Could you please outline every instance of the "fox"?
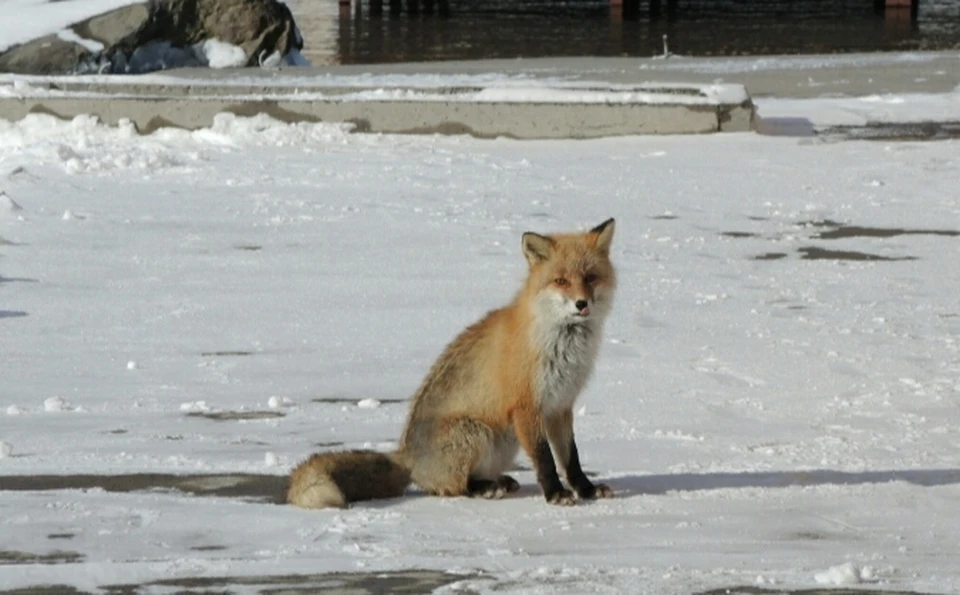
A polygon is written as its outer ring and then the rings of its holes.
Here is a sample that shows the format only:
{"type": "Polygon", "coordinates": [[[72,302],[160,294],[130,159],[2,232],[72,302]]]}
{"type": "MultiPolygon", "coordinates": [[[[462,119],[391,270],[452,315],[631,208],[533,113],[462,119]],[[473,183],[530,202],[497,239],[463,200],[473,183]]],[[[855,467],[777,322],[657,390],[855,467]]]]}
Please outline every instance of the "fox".
{"type": "Polygon", "coordinates": [[[545,500],[550,504],[568,506],[582,500],[613,497],[613,491],[606,484],[594,484],[583,471],[573,429],[573,406],[592,375],[598,354],[604,322],[610,312],[617,281],[610,254],[615,222],[613,217],[586,232],[543,235],[532,232],[522,233],[521,248],[529,268],[525,282],[510,304],[490,312],[463,331],[443,350],[412,397],[406,424],[395,452],[363,450],[314,454],[291,471],[286,502],[302,508],[344,508],[356,501],[400,497],[412,483],[433,496],[463,496],[499,499],[519,489],[519,483],[504,472],[512,466],[521,448],[530,459],[545,500]],[[569,489],[559,480],[558,467],[564,472],[569,489]]]}

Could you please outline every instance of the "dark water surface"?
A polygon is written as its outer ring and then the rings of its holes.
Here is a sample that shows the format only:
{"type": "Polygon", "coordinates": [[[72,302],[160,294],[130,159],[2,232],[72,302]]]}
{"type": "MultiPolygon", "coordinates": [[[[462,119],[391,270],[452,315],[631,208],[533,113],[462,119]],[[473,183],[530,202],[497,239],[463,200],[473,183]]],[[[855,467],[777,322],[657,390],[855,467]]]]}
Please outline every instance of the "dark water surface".
{"type": "Polygon", "coordinates": [[[638,13],[631,16],[602,0],[414,0],[415,14],[408,10],[410,0],[353,1],[342,5],[335,0],[287,0],[305,37],[305,55],[314,65],[559,56],[651,56],[663,53],[663,35],[668,36],[669,51],[680,55],[711,56],[960,49],[960,0],[921,0],[914,16],[907,10],[876,10],[874,0],[678,0],[676,13],[669,17],[650,18],[648,0],[641,0],[638,13]]]}

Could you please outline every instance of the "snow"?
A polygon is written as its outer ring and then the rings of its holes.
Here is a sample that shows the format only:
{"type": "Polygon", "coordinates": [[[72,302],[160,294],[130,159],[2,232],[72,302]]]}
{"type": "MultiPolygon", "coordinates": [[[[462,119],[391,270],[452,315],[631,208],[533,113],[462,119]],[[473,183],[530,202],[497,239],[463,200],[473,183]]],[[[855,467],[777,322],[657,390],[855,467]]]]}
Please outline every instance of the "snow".
{"type": "Polygon", "coordinates": [[[859,584],[871,578],[872,574],[872,569],[868,566],[861,569],[851,561],[843,564],[835,566],[815,575],[815,581],[819,584],[838,586],[852,585],[859,584]]]}
{"type": "Polygon", "coordinates": [[[45,412],[52,413],[67,411],[69,411],[73,408],[61,397],[51,397],[44,400],[43,405],[43,409],[45,412]]]}
{"type": "Polygon", "coordinates": [[[98,41],[80,37],[78,34],[71,29],[64,29],[56,33],[57,37],[65,41],[79,44],[89,51],[94,52],[98,52],[104,50],[105,48],[104,44],[98,41]]]}
{"type": "Polygon", "coordinates": [[[23,210],[21,209],[23,208],[4,192],[0,191],[0,213],[12,213],[23,210]]]}
{"type": "Polygon", "coordinates": [[[821,126],[861,126],[871,123],[902,123],[960,121],[960,85],[952,93],[922,94],[892,93],[888,94],[870,94],[865,96],[806,99],[765,98],[754,102],[758,105],[758,114],[763,118],[802,118],[821,126]]]}
{"type": "Polygon", "coordinates": [[[524,456],[519,458],[521,491],[501,501],[427,498],[414,489],[402,499],[357,504],[348,510],[305,511],[237,497],[189,495],[171,489],[3,491],[0,501],[0,550],[31,553],[76,552],[83,559],[65,564],[0,564],[0,582],[6,589],[57,583],[84,589],[172,578],[302,574],[423,568],[457,572],[458,588],[511,593],[639,592],[664,595],[763,583],[785,589],[864,583],[880,588],[939,593],[960,592],[956,527],[960,521],[960,310],[957,303],[960,208],[955,195],[960,143],[833,142],[746,134],[525,142],[441,136],[358,135],[337,124],[291,124],[221,115],[210,129],[138,135],[128,123],[111,129],[86,116],[68,122],[33,114],[21,122],[0,121],[0,189],[20,210],[0,209],[0,396],[0,438],[14,449],[0,461],[0,482],[14,476],[219,473],[282,476],[310,453],[333,448],[392,448],[401,433],[407,399],[452,335],[513,295],[524,276],[520,233],[580,229],[617,217],[613,256],[621,279],[595,376],[576,407],[577,438],[584,467],[613,488],[617,498],[560,509],[545,504],[524,456]]]}
{"type": "Polygon", "coordinates": [[[215,39],[209,39],[195,45],[195,49],[205,63],[212,68],[223,68],[240,67],[245,65],[247,61],[247,56],[243,49],[232,44],[215,39]]]}
{"type": "Polygon", "coordinates": [[[831,68],[843,67],[850,68],[891,65],[896,66],[922,64],[934,61],[944,54],[939,52],[874,52],[866,53],[772,56],[742,56],[720,59],[673,55],[667,59],[651,63],[641,64],[640,69],[654,69],[661,72],[673,70],[680,71],[692,71],[715,74],[731,74],[777,70],[831,68]]]}

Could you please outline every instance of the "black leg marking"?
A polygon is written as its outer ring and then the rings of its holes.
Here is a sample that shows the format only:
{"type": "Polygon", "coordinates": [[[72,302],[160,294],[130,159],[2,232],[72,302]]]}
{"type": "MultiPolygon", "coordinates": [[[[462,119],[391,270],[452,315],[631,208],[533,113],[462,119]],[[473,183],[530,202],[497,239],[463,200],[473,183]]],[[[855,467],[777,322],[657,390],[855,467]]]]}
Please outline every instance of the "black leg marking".
{"type": "Polygon", "coordinates": [[[583,471],[579,459],[578,450],[575,441],[571,437],[570,446],[570,455],[566,470],[567,479],[580,498],[585,499],[593,499],[599,497],[611,497],[613,494],[611,489],[607,486],[603,484],[594,485],[589,479],[583,471]]]}
{"type": "Polygon", "coordinates": [[[557,473],[553,455],[547,440],[543,438],[537,442],[535,453],[535,464],[537,472],[537,478],[547,501],[554,504],[567,505],[573,504],[573,494],[568,490],[564,489],[557,473]]]}

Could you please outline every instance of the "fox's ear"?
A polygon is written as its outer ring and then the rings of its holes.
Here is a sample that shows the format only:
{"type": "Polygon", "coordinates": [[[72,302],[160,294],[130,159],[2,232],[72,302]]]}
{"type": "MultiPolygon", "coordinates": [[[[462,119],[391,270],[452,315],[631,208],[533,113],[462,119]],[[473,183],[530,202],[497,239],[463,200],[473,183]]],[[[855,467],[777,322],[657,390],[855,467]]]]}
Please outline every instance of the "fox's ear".
{"type": "Polygon", "coordinates": [[[609,252],[615,228],[615,220],[611,218],[590,230],[589,234],[594,238],[594,244],[596,248],[604,252],[609,252]]]}
{"type": "Polygon", "coordinates": [[[549,259],[554,246],[554,242],[551,238],[531,232],[525,232],[522,237],[522,247],[524,255],[531,266],[538,264],[549,259]]]}

